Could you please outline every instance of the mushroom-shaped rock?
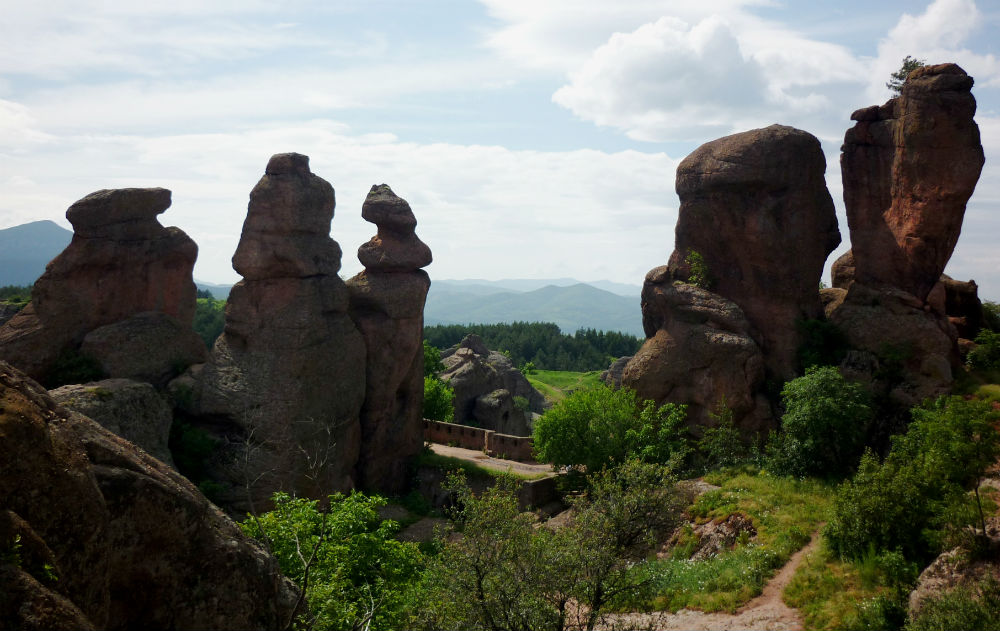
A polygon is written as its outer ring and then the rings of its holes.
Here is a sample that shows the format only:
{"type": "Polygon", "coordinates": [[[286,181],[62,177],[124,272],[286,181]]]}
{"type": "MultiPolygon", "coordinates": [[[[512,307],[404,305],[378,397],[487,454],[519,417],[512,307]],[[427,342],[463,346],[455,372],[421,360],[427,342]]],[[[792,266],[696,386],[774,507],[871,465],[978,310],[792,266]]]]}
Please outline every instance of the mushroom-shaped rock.
{"type": "Polygon", "coordinates": [[[418,238],[415,233],[416,219],[408,203],[394,194],[388,185],[373,185],[363,205],[361,217],[378,226],[377,234],[368,242],[359,247],[358,258],[368,271],[397,272],[413,271],[428,266],[432,261],[432,255],[429,247],[418,238]]]}

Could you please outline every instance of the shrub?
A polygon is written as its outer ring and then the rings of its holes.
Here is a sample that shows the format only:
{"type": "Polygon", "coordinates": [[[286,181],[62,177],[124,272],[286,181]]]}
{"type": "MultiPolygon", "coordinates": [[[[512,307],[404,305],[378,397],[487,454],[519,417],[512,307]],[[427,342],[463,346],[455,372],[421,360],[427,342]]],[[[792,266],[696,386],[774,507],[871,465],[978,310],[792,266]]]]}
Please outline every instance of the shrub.
{"type": "Polygon", "coordinates": [[[734,423],[732,410],[727,407],[723,403],[718,411],[712,415],[718,424],[714,427],[706,428],[697,443],[697,449],[706,468],[713,468],[734,466],[746,462],[751,456],[750,450],[734,423]]]}
{"type": "Polygon", "coordinates": [[[439,349],[431,345],[427,340],[423,340],[423,368],[425,377],[435,377],[445,369],[441,359],[441,355],[439,349]]]}
{"type": "Polygon", "coordinates": [[[1000,629],[1000,581],[992,577],[988,577],[972,587],[957,587],[923,603],[918,613],[909,620],[905,627],[906,631],[931,631],[943,629],[1000,629]]]}
{"type": "Polygon", "coordinates": [[[246,533],[264,543],[279,562],[282,572],[298,584],[308,605],[308,610],[299,609],[299,621],[302,627],[320,630],[369,628],[374,629],[402,629],[411,604],[408,599],[411,587],[417,583],[425,561],[416,544],[396,541],[397,523],[379,518],[377,508],[385,504],[384,498],[359,493],[330,495],[328,509],[320,510],[318,501],[291,497],[278,492],[273,498],[275,509],[256,517],[250,516],[240,524],[246,533]]]}
{"type": "Polygon", "coordinates": [[[49,390],[68,384],[81,384],[101,380],[107,376],[101,364],[93,357],[81,352],[77,349],[66,349],[60,355],[47,372],[41,383],[49,390]]]}
{"type": "Polygon", "coordinates": [[[889,455],[881,465],[871,452],[866,453],[855,476],[839,488],[834,503],[834,515],[824,532],[832,549],[844,557],[859,559],[872,549],[879,551],[900,550],[908,560],[926,561],[940,550],[945,533],[976,523],[982,527],[983,515],[978,493],[978,486],[985,471],[1000,455],[1000,440],[993,425],[999,415],[987,403],[954,397],[943,397],[937,401],[913,410],[913,421],[905,435],[894,437],[889,455]],[[970,498],[966,491],[972,489],[976,494],[970,498]]]}
{"type": "Polygon", "coordinates": [[[801,342],[797,355],[800,366],[804,369],[814,366],[824,366],[837,365],[843,360],[848,348],[848,342],[844,333],[834,324],[826,320],[806,319],[795,322],[801,342]]]}
{"type": "Polygon", "coordinates": [[[594,388],[575,392],[549,410],[534,423],[534,447],[539,460],[563,467],[581,467],[589,472],[595,472],[634,457],[647,462],[665,464],[670,463],[679,468],[689,455],[686,430],[686,405],[668,404],[658,407],[651,401],[640,401],[635,392],[627,388],[613,389],[602,384],[594,388]]]}
{"type": "Polygon", "coordinates": [[[863,449],[865,430],[872,417],[868,394],[861,385],[845,380],[836,367],[810,367],[804,376],[786,383],[781,394],[786,411],[782,417],[780,434],[773,435],[769,449],[769,468],[778,473],[798,476],[815,475],[820,476],[848,474],[854,468],[863,449]]]}
{"type": "Polygon", "coordinates": [[[967,360],[967,364],[971,369],[978,370],[996,370],[1000,369],[1000,332],[996,332],[984,329],[979,332],[975,339],[976,347],[968,353],[967,360]]]}
{"type": "Polygon", "coordinates": [[[714,284],[714,280],[706,263],[702,254],[694,250],[689,250],[684,261],[689,268],[688,283],[706,290],[711,289],[714,284]]]}
{"type": "Polygon", "coordinates": [[[424,376],[424,385],[423,418],[445,422],[452,422],[454,417],[454,390],[445,382],[435,376],[424,376]]]}

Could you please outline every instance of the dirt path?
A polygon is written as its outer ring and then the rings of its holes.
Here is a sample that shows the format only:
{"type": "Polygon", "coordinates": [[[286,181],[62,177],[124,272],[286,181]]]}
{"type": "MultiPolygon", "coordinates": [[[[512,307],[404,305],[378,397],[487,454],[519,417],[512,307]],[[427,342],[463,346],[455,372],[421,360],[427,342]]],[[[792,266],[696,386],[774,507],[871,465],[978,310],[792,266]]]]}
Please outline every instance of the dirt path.
{"type": "Polygon", "coordinates": [[[794,554],[785,565],[767,584],[760,595],[748,602],[734,614],[720,613],[707,613],[685,609],[676,613],[626,614],[609,618],[604,628],[630,627],[655,629],[665,631],[725,631],[748,630],[788,631],[803,629],[803,621],[797,610],[788,607],[781,599],[783,590],[790,582],[803,558],[818,546],[819,537],[816,533],[809,544],[794,554]]]}

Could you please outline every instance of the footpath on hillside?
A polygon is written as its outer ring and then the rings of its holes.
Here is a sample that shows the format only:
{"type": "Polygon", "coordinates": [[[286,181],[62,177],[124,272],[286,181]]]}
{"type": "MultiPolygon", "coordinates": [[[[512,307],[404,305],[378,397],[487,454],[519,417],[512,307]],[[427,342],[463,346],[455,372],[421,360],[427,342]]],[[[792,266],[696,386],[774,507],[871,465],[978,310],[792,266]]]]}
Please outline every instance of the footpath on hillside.
{"type": "Polygon", "coordinates": [[[431,448],[434,453],[441,455],[471,462],[481,467],[492,470],[504,472],[510,471],[517,474],[530,475],[551,476],[556,475],[551,464],[528,463],[492,457],[480,451],[432,443],[431,448]]]}

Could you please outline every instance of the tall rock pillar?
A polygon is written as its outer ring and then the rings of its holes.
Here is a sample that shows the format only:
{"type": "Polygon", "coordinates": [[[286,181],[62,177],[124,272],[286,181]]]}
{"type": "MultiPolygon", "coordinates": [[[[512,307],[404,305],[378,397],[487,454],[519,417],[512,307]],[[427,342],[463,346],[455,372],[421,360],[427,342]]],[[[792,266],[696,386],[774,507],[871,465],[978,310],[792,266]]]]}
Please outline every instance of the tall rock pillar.
{"type": "Polygon", "coordinates": [[[365,401],[360,414],[361,449],[356,472],[361,488],[396,494],[406,488],[408,463],[422,448],[423,362],[423,310],[431,279],[421,268],[432,262],[431,250],[415,234],[416,220],[408,203],[384,184],[372,187],[362,208],[362,217],[377,226],[377,234],[359,248],[358,257],[366,269],[346,282],[350,292],[350,315],[361,332],[367,351],[365,401]]]}

